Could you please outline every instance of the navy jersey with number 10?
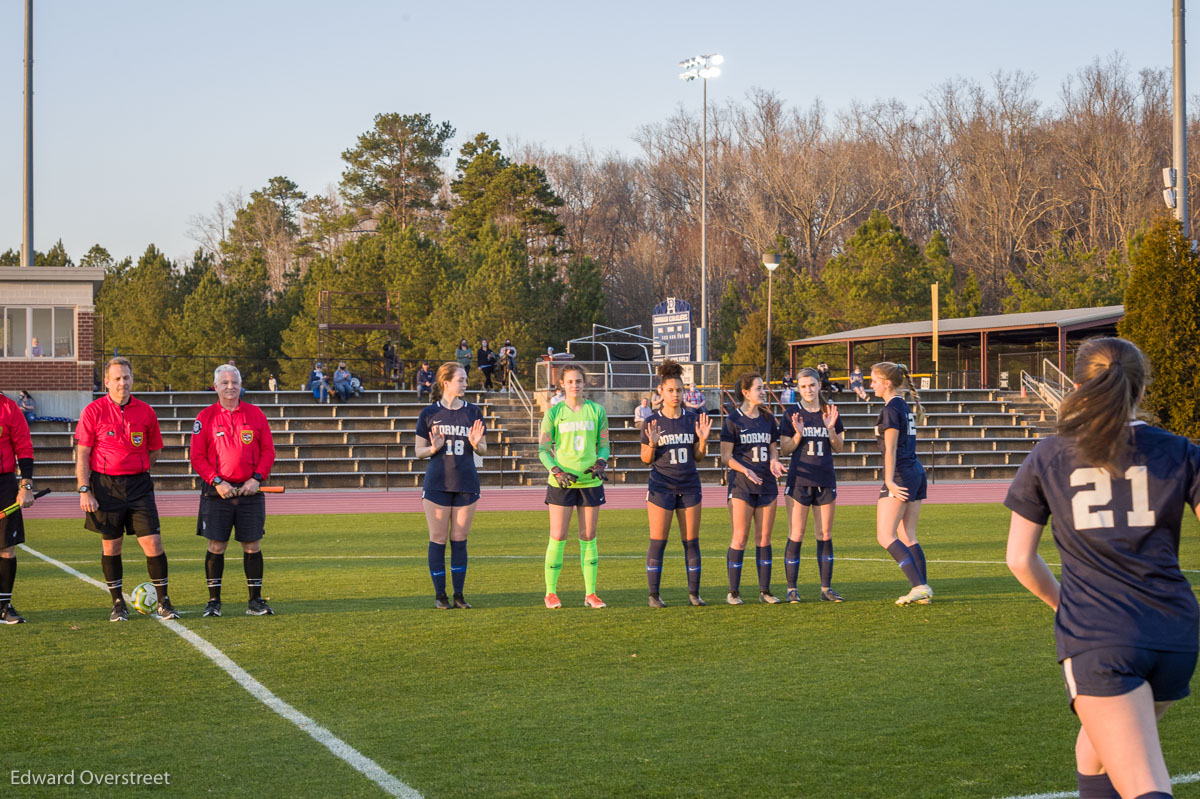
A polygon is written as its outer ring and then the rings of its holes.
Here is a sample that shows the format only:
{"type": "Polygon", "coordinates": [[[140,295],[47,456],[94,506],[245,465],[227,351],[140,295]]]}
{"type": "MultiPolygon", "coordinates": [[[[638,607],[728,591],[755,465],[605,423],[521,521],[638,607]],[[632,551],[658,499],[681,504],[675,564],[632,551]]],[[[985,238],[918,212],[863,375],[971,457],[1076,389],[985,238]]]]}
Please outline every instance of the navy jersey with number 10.
{"type": "Polygon", "coordinates": [[[1195,508],[1200,500],[1200,449],[1184,438],[1136,421],[1131,430],[1133,441],[1117,474],[1083,463],[1071,440],[1055,435],[1040,441],[1025,459],[1011,485],[1004,504],[1020,516],[1039,525],[1050,519],[1052,534],[1062,562],[1060,602],[1054,623],[1059,661],[1094,648],[1120,646],[1179,652],[1197,652],[1200,616],[1195,595],[1179,566],[1180,528],[1185,505],[1195,508]]]}
{"type": "Polygon", "coordinates": [[[423,488],[436,491],[474,493],[479,493],[480,487],[478,475],[474,460],[474,449],[469,440],[469,432],[475,421],[483,419],[482,413],[478,407],[464,401],[458,409],[448,409],[439,400],[421,411],[416,424],[416,435],[429,441],[432,428],[437,428],[445,438],[444,447],[430,457],[423,483],[423,488]]]}
{"type": "Polygon", "coordinates": [[[670,494],[695,493],[702,489],[694,458],[695,454],[697,415],[686,408],[678,418],[672,419],[657,412],[651,415],[641,433],[641,443],[650,444],[647,429],[656,422],[660,433],[660,442],[655,451],[648,482],[650,492],[670,494]]]}

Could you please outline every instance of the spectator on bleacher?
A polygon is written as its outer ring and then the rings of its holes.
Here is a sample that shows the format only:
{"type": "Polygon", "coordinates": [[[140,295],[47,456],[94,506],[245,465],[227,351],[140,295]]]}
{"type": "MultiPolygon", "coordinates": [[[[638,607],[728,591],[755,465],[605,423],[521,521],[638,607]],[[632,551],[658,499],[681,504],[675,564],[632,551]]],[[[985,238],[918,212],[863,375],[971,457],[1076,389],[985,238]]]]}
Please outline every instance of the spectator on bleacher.
{"type": "Polygon", "coordinates": [[[399,377],[397,366],[397,358],[392,344],[389,340],[384,343],[382,353],[385,377],[396,381],[399,377]]]}
{"type": "Polygon", "coordinates": [[[868,396],[865,390],[861,368],[856,364],[851,372],[849,376],[849,388],[857,395],[860,400],[866,400],[868,396]]]}
{"type": "Polygon", "coordinates": [[[787,405],[795,402],[795,397],[797,385],[797,381],[793,378],[791,371],[787,369],[781,381],[781,394],[780,399],[783,404],[787,405]]]}
{"type": "Polygon", "coordinates": [[[510,339],[505,339],[504,344],[499,351],[499,364],[501,368],[502,375],[501,384],[501,392],[506,392],[509,387],[509,378],[515,368],[516,362],[517,352],[516,348],[512,344],[510,339]]]}
{"type": "Polygon", "coordinates": [[[705,411],[705,398],[703,393],[697,389],[695,383],[690,383],[684,397],[684,404],[686,408],[696,413],[701,413],[705,411]]]}
{"type": "Polygon", "coordinates": [[[634,425],[638,430],[643,429],[647,420],[655,411],[650,406],[650,401],[648,397],[643,397],[639,406],[634,409],[634,425]]]}
{"type": "Polygon", "coordinates": [[[317,394],[317,387],[324,376],[322,362],[316,362],[308,377],[304,386],[304,390],[314,392],[314,398],[319,398],[317,394]]]}
{"type": "Polygon", "coordinates": [[[426,400],[429,396],[431,392],[434,379],[434,374],[427,361],[422,361],[416,376],[416,387],[419,402],[426,400]]]}
{"type": "Polygon", "coordinates": [[[455,354],[455,359],[463,369],[469,379],[469,374],[471,365],[474,355],[466,338],[461,340],[455,354]]]}
{"type": "Polygon", "coordinates": [[[274,392],[278,390],[278,382],[276,378],[273,374],[269,374],[268,387],[271,392],[274,392]]]}
{"type": "Polygon", "coordinates": [[[17,404],[22,412],[27,422],[33,422],[36,417],[36,402],[26,390],[20,390],[18,397],[17,404]]]}
{"type": "Polygon", "coordinates": [[[830,368],[826,362],[822,361],[817,365],[817,372],[820,379],[820,387],[822,391],[826,391],[835,394],[839,394],[842,390],[841,386],[832,381],[830,375],[830,368]]]}
{"type": "Polygon", "coordinates": [[[551,397],[549,402],[550,408],[565,400],[564,390],[560,385],[551,397]]]}
{"type": "Polygon", "coordinates": [[[351,373],[349,382],[351,395],[356,397],[361,396],[363,392],[363,388],[361,380],[356,374],[351,373]]]}
{"type": "Polygon", "coordinates": [[[348,400],[351,394],[351,375],[345,362],[340,362],[337,370],[335,370],[333,377],[333,389],[337,396],[340,402],[344,403],[348,400]]]}
{"type": "Polygon", "coordinates": [[[483,339],[477,354],[478,364],[483,380],[482,389],[489,391],[494,391],[494,386],[492,380],[492,375],[496,360],[496,353],[489,348],[488,340],[483,339]]]}
{"type": "Polygon", "coordinates": [[[44,354],[43,349],[40,345],[37,336],[31,338],[31,357],[43,357],[44,354]]]}

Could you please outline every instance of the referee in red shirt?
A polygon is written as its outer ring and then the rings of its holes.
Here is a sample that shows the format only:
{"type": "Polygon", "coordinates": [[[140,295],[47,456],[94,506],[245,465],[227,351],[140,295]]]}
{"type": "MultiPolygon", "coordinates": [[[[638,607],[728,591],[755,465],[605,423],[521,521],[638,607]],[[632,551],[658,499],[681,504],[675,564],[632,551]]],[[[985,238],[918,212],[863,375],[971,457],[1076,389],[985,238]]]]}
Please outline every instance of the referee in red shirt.
{"type": "MultiPolygon", "coordinates": [[[[30,431],[25,417],[17,403],[0,393],[0,508],[6,508],[18,501],[23,509],[33,506],[34,494],[32,481],[34,462],[30,431]],[[19,483],[16,474],[19,469],[20,475],[19,483]]],[[[0,520],[0,622],[7,624],[18,624],[26,621],[11,604],[16,568],[16,545],[25,541],[23,514],[18,510],[0,520]]]]}
{"type": "Polygon", "coordinates": [[[128,621],[128,615],[122,592],[122,545],[125,534],[135,534],[146,556],[149,576],[158,594],[157,614],[164,619],[180,618],[168,596],[168,566],[160,535],[160,524],[149,470],[157,460],[163,446],[158,420],[152,408],[131,395],[132,375],[130,362],[124,357],[114,357],[106,363],[104,384],[108,393],[85,407],[76,428],[76,473],[81,508],[85,513],[85,528],[102,534],[102,572],[114,603],[109,621],[128,621]]]}
{"type": "Polygon", "coordinates": [[[203,612],[204,617],[220,617],[224,556],[231,533],[243,548],[243,563],[249,594],[247,615],[275,615],[262,595],[263,561],[260,542],[265,533],[265,499],[258,489],[269,475],[275,459],[273,439],[265,415],[258,407],[240,400],[242,389],[240,371],[231,364],[223,364],[214,371],[214,385],[219,401],[201,411],[195,421],[190,446],[190,463],[203,482],[196,533],[208,540],[205,569],[210,597],[203,612]]]}

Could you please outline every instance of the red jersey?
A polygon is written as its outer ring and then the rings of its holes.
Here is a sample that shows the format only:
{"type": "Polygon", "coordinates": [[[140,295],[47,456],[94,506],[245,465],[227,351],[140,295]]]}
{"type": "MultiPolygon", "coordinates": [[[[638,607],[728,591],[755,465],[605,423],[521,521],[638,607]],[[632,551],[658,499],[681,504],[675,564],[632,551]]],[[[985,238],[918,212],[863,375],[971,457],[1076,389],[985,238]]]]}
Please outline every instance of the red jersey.
{"type": "Polygon", "coordinates": [[[120,406],[106,395],[95,400],[85,407],[76,426],[75,439],[80,446],[92,447],[90,464],[92,471],[110,475],[131,475],[149,471],[150,466],[149,452],[162,450],[163,443],[156,414],[149,405],[133,397],[124,406],[120,406]]]}
{"type": "Polygon", "coordinates": [[[15,402],[0,393],[0,473],[9,473],[17,471],[17,459],[33,458],[34,454],[28,424],[22,411],[15,402]]]}
{"type": "Polygon", "coordinates": [[[273,439],[265,414],[255,405],[242,401],[234,411],[227,410],[218,402],[202,410],[195,420],[190,445],[190,460],[193,468],[204,482],[209,483],[217,476],[232,483],[243,483],[257,473],[265,480],[269,475],[275,459],[273,439]]]}

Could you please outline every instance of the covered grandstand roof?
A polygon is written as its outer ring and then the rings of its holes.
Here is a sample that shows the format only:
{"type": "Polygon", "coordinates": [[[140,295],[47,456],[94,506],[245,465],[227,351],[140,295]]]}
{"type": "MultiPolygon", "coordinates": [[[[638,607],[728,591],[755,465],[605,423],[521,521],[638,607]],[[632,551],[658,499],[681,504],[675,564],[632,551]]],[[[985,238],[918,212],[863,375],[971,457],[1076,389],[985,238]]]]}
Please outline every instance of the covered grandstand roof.
{"type": "MultiPolygon", "coordinates": [[[[938,320],[938,331],[940,335],[975,333],[1048,327],[1068,330],[1112,323],[1124,317],[1124,305],[1102,307],[981,316],[938,320]]],[[[789,345],[809,345],[860,340],[873,340],[933,335],[932,320],[879,325],[790,341],[789,345]]]]}

